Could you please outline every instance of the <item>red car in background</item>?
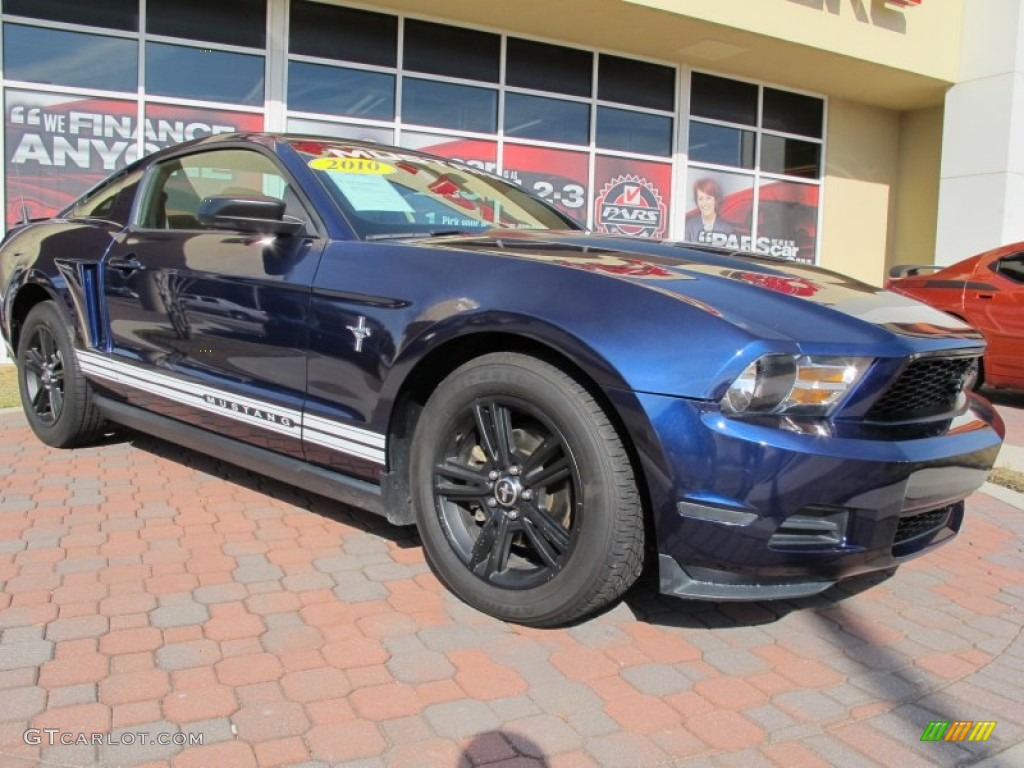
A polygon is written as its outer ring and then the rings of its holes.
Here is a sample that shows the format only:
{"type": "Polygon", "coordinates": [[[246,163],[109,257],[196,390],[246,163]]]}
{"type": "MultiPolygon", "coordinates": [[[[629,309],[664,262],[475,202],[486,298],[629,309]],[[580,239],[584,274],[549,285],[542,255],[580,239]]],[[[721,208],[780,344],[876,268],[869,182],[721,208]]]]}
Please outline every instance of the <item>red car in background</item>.
{"type": "Polygon", "coordinates": [[[1024,389],[1024,241],[982,253],[947,267],[929,266],[893,266],[886,285],[888,289],[919,300],[954,315],[972,325],[984,335],[989,346],[983,358],[982,380],[989,386],[1024,389]]]}

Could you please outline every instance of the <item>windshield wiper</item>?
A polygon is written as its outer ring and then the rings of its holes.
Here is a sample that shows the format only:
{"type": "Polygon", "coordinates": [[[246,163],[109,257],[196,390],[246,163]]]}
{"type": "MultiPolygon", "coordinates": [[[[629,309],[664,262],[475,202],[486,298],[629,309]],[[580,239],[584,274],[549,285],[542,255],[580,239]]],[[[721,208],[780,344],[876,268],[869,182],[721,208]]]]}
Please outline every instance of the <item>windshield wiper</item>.
{"type": "Polygon", "coordinates": [[[453,229],[438,229],[432,230],[412,232],[379,233],[366,235],[364,239],[369,241],[374,240],[401,239],[412,238],[428,238],[454,235],[471,234],[467,230],[453,229]]]}

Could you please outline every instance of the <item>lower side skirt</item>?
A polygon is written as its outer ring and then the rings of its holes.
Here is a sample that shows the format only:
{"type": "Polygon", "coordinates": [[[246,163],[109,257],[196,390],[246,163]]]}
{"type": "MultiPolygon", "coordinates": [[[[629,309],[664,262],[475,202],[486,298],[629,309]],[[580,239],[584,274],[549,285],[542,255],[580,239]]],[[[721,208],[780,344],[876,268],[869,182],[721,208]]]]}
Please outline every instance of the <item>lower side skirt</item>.
{"type": "Polygon", "coordinates": [[[363,509],[386,517],[386,510],[380,486],[369,482],[330,471],[314,465],[255,446],[233,440],[185,423],[101,396],[96,395],[93,400],[102,413],[111,421],[166,440],[345,504],[363,509]]]}

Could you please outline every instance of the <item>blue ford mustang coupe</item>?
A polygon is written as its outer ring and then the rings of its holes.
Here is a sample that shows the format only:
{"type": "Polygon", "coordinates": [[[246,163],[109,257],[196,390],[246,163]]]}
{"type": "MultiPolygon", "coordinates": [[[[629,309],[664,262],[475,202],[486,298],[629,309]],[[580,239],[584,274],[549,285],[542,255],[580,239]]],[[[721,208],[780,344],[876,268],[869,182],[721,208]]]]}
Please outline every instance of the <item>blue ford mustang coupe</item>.
{"type": "Polygon", "coordinates": [[[997,414],[970,388],[984,344],[969,327],[924,305],[823,270],[760,256],[588,233],[520,188],[463,165],[396,148],[327,139],[245,134],[204,139],[157,153],[112,176],[53,219],[15,228],[0,249],[0,325],[19,366],[22,399],[31,428],[49,446],[73,446],[95,438],[113,422],[165,438],[418,528],[430,564],[461,599],[501,619],[539,626],[570,622],[615,601],[637,578],[645,562],[657,563],[663,593],[712,600],[791,598],[818,593],[846,576],[887,569],[952,538],[962,525],[965,498],[982,484],[999,450],[1003,428],[997,414]]]}

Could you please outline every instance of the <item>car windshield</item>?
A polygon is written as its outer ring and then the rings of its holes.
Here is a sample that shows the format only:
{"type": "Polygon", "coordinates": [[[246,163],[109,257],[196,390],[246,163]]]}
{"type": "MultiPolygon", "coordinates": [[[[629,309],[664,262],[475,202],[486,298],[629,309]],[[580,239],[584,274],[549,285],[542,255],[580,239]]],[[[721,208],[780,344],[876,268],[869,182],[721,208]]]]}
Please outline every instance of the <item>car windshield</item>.
{"type": "Polygon", "coordinates": [[[462,164],[391,148],[297,139],[291,143],[339,205],[357,234],[364,239],[376,239],[429,236],[480,232],[491,228],[549,230],[579,229],[576,224],[543,202],[510,183],[462,164]]]}

